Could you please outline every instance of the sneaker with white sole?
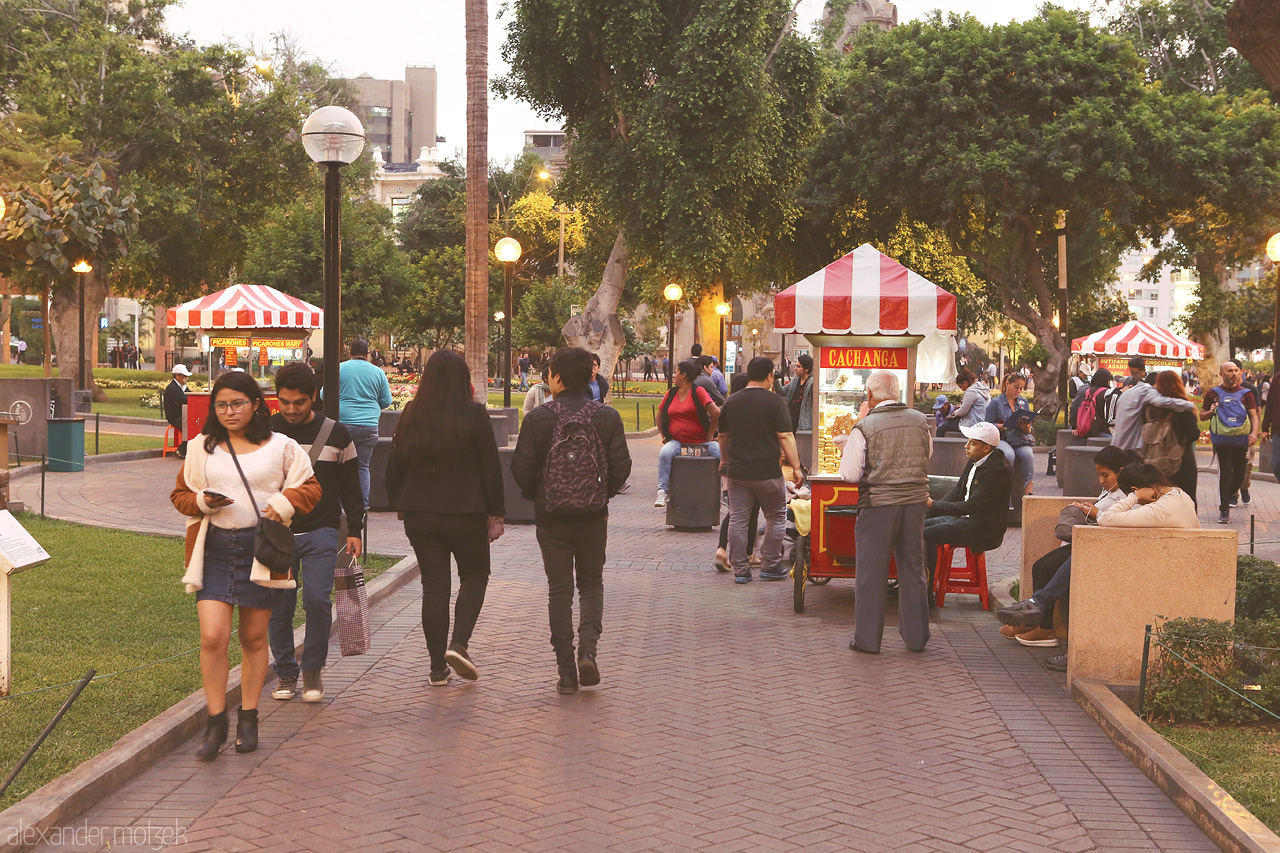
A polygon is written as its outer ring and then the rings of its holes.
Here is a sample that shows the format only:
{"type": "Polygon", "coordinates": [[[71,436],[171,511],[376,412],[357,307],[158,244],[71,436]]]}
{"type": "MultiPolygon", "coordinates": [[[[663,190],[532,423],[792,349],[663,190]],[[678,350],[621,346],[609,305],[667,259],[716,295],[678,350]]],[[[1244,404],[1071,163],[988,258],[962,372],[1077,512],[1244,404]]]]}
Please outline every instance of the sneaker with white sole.
{"type": "Polygon", "coordinates": [[[281,677],[276,688],[272,693],[272,698],[276,700],[285,701],[293,700],[297,693],[297,685],[298,679],[295,677],[281,677]]]}
{"type": "Polygon", "coordinates": [[[459,676],[468,681],[474,681],[478,679],[478,669],[469,657],[466,647],[455,643],[445,653],[445,660],[459,676]]]}
{"type": "Polygon", "coordinates": [[[1041,628],[1035,628],[1017,635],[1013,638],[1019,643],[1025,646],[1038,647],[1057,647],[1059,642],[1054,631],[1041,628]]]}
{"type": "Polygon", "coordinates": [[[305,671],[302,674],[303,684],[302,697],[304,702],[315,703],[322,701],[324,694],[320,671],[309,672],[305,671]]]}
{"type": "Polygon", "coordinates": [[[654,505],[656,507],[666,507],[668,496],[666,490],[658,489],[654,505]]]}
{"type": "Polygon", "coordinates": [[[447,686],[451,672],[447,665],[442,671],[431,671],[429,678],[429,682],[431,686],[447,686]]]}

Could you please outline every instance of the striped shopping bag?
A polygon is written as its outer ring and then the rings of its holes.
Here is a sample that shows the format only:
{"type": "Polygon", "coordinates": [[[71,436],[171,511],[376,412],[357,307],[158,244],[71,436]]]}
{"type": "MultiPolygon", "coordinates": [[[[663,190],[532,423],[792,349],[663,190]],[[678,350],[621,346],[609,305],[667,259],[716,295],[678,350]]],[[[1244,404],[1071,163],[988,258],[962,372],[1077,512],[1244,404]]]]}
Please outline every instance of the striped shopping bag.
{"type": "Polygon", "coordinates": [[[337,624],[342,656],[360,655],[368,651],[371,645],[371,633],[363,568],[353,557],[347,567],[337,567],[334,582],[337,624]]]}

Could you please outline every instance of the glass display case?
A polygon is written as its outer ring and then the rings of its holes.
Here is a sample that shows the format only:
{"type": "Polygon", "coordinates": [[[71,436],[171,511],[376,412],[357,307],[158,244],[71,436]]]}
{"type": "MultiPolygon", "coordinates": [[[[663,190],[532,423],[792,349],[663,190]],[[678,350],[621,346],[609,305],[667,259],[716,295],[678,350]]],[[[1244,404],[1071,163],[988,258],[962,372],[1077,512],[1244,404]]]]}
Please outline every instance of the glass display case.
{"type": "Polygon", "coordinates": [[[843,347],[821,346],[816,360],[814,418],[816,474],[838,474],[842,450],[833,441],[834,436],[850,433],[858,420],[860,407],[866,399],[866,383],[873,372],[886,369],[898,376],[901,391],[901,401],[905,403],[908,390],[908,349],[883,347],[843,347]]]}

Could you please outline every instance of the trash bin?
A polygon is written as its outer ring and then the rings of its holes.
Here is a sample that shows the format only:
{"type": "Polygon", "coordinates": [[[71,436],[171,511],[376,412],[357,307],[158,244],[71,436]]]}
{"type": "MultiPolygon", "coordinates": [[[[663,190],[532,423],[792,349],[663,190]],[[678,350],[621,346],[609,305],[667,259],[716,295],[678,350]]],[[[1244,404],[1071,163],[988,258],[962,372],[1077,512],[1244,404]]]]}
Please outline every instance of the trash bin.
{"type": "Polygon", "coordinates": [[[48,426],[48,470],[58,472],[79,472],[84,470],[84,442],[85,420],[81,418],[49,418],[47,422],[48,426]]]}

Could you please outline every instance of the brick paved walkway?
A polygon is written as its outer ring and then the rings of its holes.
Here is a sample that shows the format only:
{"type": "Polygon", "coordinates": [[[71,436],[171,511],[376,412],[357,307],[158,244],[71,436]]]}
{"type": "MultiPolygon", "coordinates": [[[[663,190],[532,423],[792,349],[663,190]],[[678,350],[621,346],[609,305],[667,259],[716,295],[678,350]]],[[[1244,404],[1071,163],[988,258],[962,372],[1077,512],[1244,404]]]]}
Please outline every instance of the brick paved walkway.
{"type": "MultiPolygon", "coordinates": [[[[420,586],[408,585],[375,613],[374,650],[356,659],[331,656],[323,704],[263,702],[262,746],[248,757],[229,749],[211,766],[196,763],[190,742],[73,823],[97,829],[103,843],[75,849],[139,849],[179,826],[184,850],[647,850],[986,851],[1213,850],[1211,843],[1105,737],[1038,661],[1052,650],[1029,650],[998,637],[997,622],[966,595],[939,612],[926,654],[906,654],[891,615],[882,656],[851,653],[852,583],[839,581],[810,590],[806,614],[793,614],[789,583],[736,585],[710,568],[713,535],[664,531],[652,503],[656,441],[639,441],[633,489],[618,500],[613,513],[599,688],[560,697],[545,622],[545,590],[532,527],[515,527],[494,549],[494,576],[472,648],[481,681],[430,689],[420,623],[420,586]]],[[[58,512],[92,511],[95,522],[172,532],[178,521],[167,506],[169,470],[150,460],[64,477],[49,500],[58,512]],[[120,507],[120,489],[147,504],[147,511],[120,507]]],[[[1280,487],[1258,484],[1259,504],[1280,498],[1280,487]]]]}

